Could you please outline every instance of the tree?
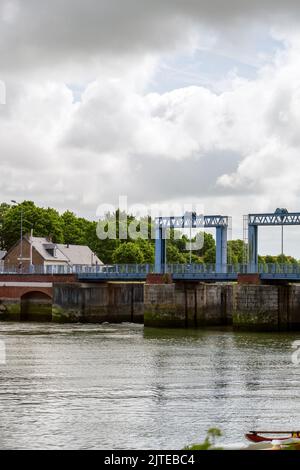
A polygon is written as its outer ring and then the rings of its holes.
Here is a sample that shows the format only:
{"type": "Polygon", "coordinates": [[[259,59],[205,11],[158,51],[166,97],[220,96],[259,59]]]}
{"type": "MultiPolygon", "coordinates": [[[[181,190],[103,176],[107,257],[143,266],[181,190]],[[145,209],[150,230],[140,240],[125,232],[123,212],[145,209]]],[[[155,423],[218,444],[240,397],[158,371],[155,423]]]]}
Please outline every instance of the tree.
{"type": "Polygon", "coordinates": [[[66,211],[61,215],[62,226],[64,238],[64,243],[68,244],[81,245],[87,245],[87,232],[90,227],[93,223],[83,218],[78,218],[74,213],[70,211],[66,211]]]}
{"type": "Polygon", "coordinates": [[[299,263],[299,261],[293,257],[291,256],[287,256],[288,259],[290,264],[298,265],[299,263]]]}
{"type": "MultiPolygon", "coordinates": [[[[35,236],[45,237],[49,236],[55,243],[64,243],[64,237],[63,226],[61,218],[59,214],[55,209],[51,208],[43,209],[45,208],[37,208],[38,217],[33,222],[32,228],[35,236]]],[[[23,216],[26,220],[26,211],[23,216]]]]}
{"type": "Polygon", "coordinates": [[[244,255],[246,252],[246,246],[243,240],[239,239],[235,240],[232,240],[228,241],[227,245],[228,249],[227,255],[228,263],[230,264],[243,263],[244,261],[244,255]]]}
{"type": "Polygon", "coordinates": [[[213,248],[208,249],[204,255],[203,258],[204,263],[210,264],[214,264],[216,261],[216,251],[215,247],[211,247],[213,248]]]}
{"type": "Polygon", "coordinates": [[[180,252],[177,247],[171,244],[172,243],[167,243],[167,250],[166,248],[167,254],[167,263],[172,264],[182,264],[186,263],[186,261],[185,256],[181,253],[180,252]]]}
{"type": "MultiPolygon", "coordinates": [[[[191,263],[196,264],[203,264],[203,259],[195,254],[194,253],[192,250],[191,259],[191,263]]],[[[185,263],[190,263],[190,253],[184,253],[185,263]]]]}
{"type": "Polygon", "coordinates": [[[277,264],[277,257],[275,256],[267,255],[263,258],[265,259],[265,263],[268,264],[277,264]]]}
{"type": "Polygon", "coordinates": [[[6,203],[1,203],[0,206],[0,249],[4,249],[5,248],[3,236],[3,228],[4,222],[6,215],[10,208],[10,205],[6,203]]]}
{"type": "Polygon", "coordinates": [[[169,237],[168,244],[172,245],[175,247],[182,253],[186,250],[186,246],[188,242],[188,239],[185,234],[183,234],[178,230],[174,230],[173,228],[169,230],[169,237]]]}
{"type": "MultiPolygon", "coordinates": [[[[210,233],[203,232],[199,232],[195,237],[192,237],[192,243],[195,243],[197,238],[203,241],[203,245],[200,249],[193,250],[193,254],[199,257],[203,257],[206,252],[210,249],[215,247],[215,241],[213,237],[210,233]]],[[[170,243],[178,248],[178,250],[182,253],[189,251],[189,245],[190,241],[188,237],[184,234],[179,238],[175,238],[175,232],[178,236],[179,231],[171,229],[170,234],[170,243]]]]}
{"type": "Polygon", "coordinates": [[[25,201],[15,206],[11,206],[5,213],[2,226],[2,234],[3,246],[8,249],[19,240],[20,236],[21,210],[23,213],[23,234],[29,233],[32,228],[35,236],[42,237],[51,236],[54,242],[63,243],[63,228],[59,213],[55,210],[51,208],[46,209],[38,207],[31,201],[25,201]]]}
{"type": "Polygon", "coordinates": [[[139,238],[139,239],[136,240],[137,247],[138,246],[142,252],[143,256],[143,262],[149,264],[153,264],[154,262],[154,245],[151,241],[139,238]]]}
{"type": "Polygon", "coordinates": [[[112,259],[113,263],[118,264],[139,264],[144,262],[143,252],[137,244],[133,242],[126,242],[128,243],[123,243],[113,252],[112,259]]]}
{"type": "Polygon", "coordinates": [[[121,241],[117,239],[109,239],[109,238],[102,240],[98,238],[97,233],[97,222],[91,222],[88,227],[86,231],[86,243],[90,248],[98,257],[103,263],[108,264],[113,263],[113,254],[116,249],[121,245],[121,241]]]}
{"type": "Polygon", "coordinates": [[[209,250],[211,250],[215,249],[216,244],[212,234],[204,232],[201,234],[203,237],[203,247],[199,250],[195,250],[194,253],[199,256],[203,257],[209,250]]]}

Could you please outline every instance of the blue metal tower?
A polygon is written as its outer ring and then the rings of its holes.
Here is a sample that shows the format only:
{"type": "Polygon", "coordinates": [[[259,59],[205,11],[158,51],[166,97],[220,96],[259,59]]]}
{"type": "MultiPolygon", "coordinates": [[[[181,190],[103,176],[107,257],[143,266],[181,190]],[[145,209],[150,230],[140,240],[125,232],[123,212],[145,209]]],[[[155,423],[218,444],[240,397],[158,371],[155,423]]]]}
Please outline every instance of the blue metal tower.
{"type": "Polygon", "coordinates": [[[229,216],[213,215],[198,215],[195,213],[190,213],[180,217],[159,217],[155,219],[156,230],[155,245],[155,273],[161,273],[165,272],[166,260],[166,232],[168,229],[199,228],[216,228],[216,271],[221,273],[226,271],[227,259],[227,233],[229,222],[229,216]]]}
{"type": "Polygon", "coordinates": [[[300,225],[300,212],[289,213],[285,208],[279,208],[273,213],[248,214],[248,240],[249,264],[250,272],[257,272],[258,268],[258,226],[277,226],[296,225],[300,225]]]}

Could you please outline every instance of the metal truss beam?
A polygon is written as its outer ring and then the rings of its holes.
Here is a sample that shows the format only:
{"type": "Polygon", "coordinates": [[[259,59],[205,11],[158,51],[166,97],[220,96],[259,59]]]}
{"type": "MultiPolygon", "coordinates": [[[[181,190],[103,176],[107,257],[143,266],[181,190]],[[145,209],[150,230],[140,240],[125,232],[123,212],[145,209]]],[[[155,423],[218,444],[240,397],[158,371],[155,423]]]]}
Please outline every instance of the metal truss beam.
{"type": "Polygon", "coordinates": [[[300,212],[293,213],[274,213],[252,214],[248,214],[248,225],[257,226],[276,226],[281,225],[300,225],[300,212]]]}
{"type": "Polygon", "coordinates": [[[213,215],[198,215],[188,215],[180,217],[176,216],[166,217],[160,217],[156,218],[155,222],[157,227],[164,228],[201,228],[207,228],[228,227],[229,223],[229,216],[213,215]]]}

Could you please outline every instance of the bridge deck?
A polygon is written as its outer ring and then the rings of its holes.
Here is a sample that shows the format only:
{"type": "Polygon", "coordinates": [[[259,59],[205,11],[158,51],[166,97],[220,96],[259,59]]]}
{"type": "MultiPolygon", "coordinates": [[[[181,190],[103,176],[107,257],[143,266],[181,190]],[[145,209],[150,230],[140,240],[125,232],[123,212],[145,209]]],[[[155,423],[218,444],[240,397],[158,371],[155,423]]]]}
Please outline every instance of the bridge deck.
{"type": "MultiPolygon", "coordinates": [[[[77,275],[79,281],[86,282],[113,281],[139,281],[141,282],[146,281],[147,274],[143,273],[82,273],[77,275]]],[[[180,274],[176,273],[171,275],[174,280],[208,281],[213,282],[236,281],[238,274],[236,273],[182,273],[180,274]]]]}
{"type": "MultiPolygon", "coordinates": [[[[21,271],[17,269],[2,269],[0,272],[0,277],[3,281],[8,280],[11,276],[15,281],[18,277],[21,282],[26,278],[32,282],[37,279],[44,280],[49,279],[49,282],[63,282],[77,279],[82,282],[93,282],[110,281],[129,282],[137,281],[142,282],[146,280],[147,275],[155,272],[154,265],[120,265],[98,266],[67,266],[62,268],[61,266],[32,266],[29,271],[21,271]]],[[[217,282],[236,281],[239,274],[259,274],[261,280],[277,281],[300,282],[300,264],[289,264],[285,265],[271,264],[267,264],[256,266],[256,269],[248,265],[220,265],[186,264],[182,265],[175,264],[163,266],[163,271],[172,275],[173,280],[217,282]]]]}
{"type": "MultiPolygon", "coordinates": [[[[272,280],[281,281],[300,282],[300,267],[297,265],[267,265],[259,266],[256,271],[251,270],[249,266],[241,265],[232,266],[232,265],[223,266],[207,265],[167,265],[165,272],[171,274],[174,280],[178,280],[212,282],[232,282],[237,281],[238,274],[253,274],[258,273],[261,280],[272,280]]],[[[146,280],[148,274],[153,273],[153,269],[147,265],[140,265],[136,266],[130,265],[112,266],[105,268],[98,272],[81,272],[77,274],[79,280],[85,282],[114,281],[138,281],[142,282],[146,280]]]]}

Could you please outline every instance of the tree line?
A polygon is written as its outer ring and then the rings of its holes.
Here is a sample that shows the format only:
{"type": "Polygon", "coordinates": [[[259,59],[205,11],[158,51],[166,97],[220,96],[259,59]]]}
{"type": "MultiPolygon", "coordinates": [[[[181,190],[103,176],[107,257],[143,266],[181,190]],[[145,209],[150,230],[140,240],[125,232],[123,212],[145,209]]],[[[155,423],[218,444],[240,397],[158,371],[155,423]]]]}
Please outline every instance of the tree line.
{"type": "MultiPolygon", "coordinates": [[[[149,236],[147,240],[142,238],[132,239],[129,234],[126,240],[119,240],[118,235],[120,224],[123,219],[118,211],[114,214],[108,215],[108,220],[117,220],[117,239],[99,239],[96,232],[97,222],[78,216],[69,210],[61,214],[56,209],[37,207],[33,201],[25,201],[18,205],[0,204],[0,248],[5,251],[12,247],[20,238],[20,232],[21,212],[23,220],[23,234],[30,233],[31,229],[35,237],[51,237],[53,242],[78,245],[87,245],[105,264],[120,263],[154,263],[154,241],[151,237],[152,222],[150,218],[144,219],[148,225],[149,236]]],[[[174,230],[171,230],[170,237],[167,241],[167,262],[184,264],[190,262],[190,253],[187,248],[190,241],[186,234],[181,234],[180,238],[176,237],[174,230]]],[[[201,249],[192,251],[191,258],[192,263],[200,263],[211,264],[215,263],[216,249],[214,237],[209,233],[203,233],[203,245],[201,249]]],[[[230,240],[228,244],[228,264],[244,263],[246,246],[243,240],[230,240]]],[[[298,262],[295,258],[283,255],[273,256],[259,256],[259,263],[274,263],[297,264],[298,262]]],[[[130,223],[134,220],[138,227],[141,222],[131,215],[127,215],[127,230],[130,223]]],[[[197,240],[193,236],[192,241],[197,240]]]]}

